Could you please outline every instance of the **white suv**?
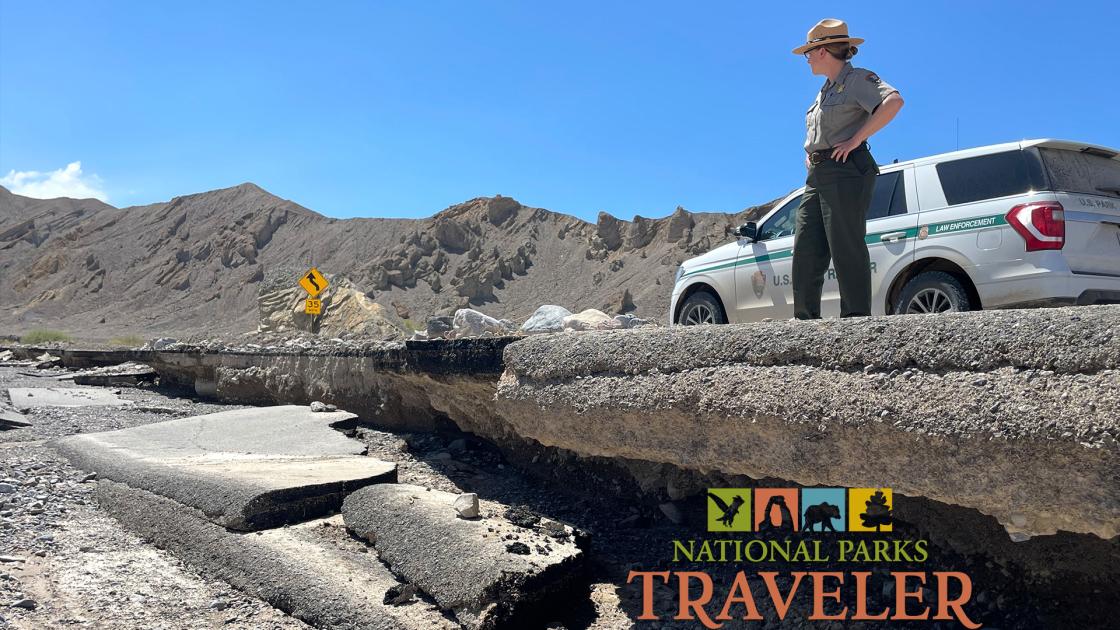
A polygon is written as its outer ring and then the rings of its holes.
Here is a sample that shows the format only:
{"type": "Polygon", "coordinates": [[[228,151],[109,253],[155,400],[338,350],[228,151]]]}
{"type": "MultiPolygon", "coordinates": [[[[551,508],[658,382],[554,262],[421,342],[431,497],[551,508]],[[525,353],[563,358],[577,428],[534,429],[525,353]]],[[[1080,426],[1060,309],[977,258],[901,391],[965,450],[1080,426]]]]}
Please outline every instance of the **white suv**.
{"type": "MultiPolygon", "coordinates": [[[[1120,152],[1110,148],[1058,140],[1034,140],[983,147],[881,166],[867,220],[867,241],[872,268],[873,314],[923,313],[1001,308],[1120,302],[1120,152]]],[[[790,318],[794,310],[791,282],[794,220],[802,189],[779,202],[760,220],[735,229],[736,241],[684,262],[677,273],[668,317],[671,324],[731,323],[790,318]]],[[[828,269],[823,290],[822,312],[826,317],[839,315],[839,292],[833,269],[828,269]]]]}

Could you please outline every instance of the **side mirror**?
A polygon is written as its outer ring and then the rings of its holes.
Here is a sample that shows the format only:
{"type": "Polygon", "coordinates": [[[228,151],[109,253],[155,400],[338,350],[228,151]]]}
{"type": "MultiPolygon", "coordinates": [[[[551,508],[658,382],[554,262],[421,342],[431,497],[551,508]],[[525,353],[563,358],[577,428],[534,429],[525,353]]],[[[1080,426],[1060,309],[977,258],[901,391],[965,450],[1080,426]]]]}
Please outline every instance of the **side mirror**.
{"type": "Polygon", "coordinates": [[[753,242],[757,240],[758,232],[758,227],[756,222],[751,221],[740,226],[734,232],[736,236],[747,239],[748,241],[753,242]]]}

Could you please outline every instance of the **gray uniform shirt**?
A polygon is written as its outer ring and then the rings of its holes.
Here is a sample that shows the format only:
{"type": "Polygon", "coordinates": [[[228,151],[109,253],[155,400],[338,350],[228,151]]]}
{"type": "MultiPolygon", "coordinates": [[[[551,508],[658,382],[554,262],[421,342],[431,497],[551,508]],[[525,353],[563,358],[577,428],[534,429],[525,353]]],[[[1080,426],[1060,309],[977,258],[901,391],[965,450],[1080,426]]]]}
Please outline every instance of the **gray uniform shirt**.
{"type": "Polygon", "coordinates": [[[807,153],[828,149],[852,138],[866,122],[874,111],[888,95],[899,91],[868,70],[854,67],[846,62],[835,82],[827,79],[814,102],[806,113],[807,133],[805,148],[807,153]]]}

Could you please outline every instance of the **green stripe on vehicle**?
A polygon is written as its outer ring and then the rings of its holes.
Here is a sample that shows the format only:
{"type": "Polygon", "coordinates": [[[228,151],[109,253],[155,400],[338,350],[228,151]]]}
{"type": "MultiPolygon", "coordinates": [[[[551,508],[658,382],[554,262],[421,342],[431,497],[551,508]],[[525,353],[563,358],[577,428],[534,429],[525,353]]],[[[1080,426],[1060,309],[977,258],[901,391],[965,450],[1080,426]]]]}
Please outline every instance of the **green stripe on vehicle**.
{"type": "Polygon", "coordinates": [[[904,232],[903,239],[913,238],[917,236],[919,231],[917,227],[912,227],[900,230],[894,230],[869,234],[865,238],[865,243],[869,245],[883,243],[881,237],[886,234],[893,234],[901,232],[904,232]]]}
{"type": "MultiPolygon", "coordinates": [[[[989,228],[1007,224],[1005,214],[994,215],[949,221],[898,230],[890,230],[869,234],[864,238],[867,245],[882,244],[881,237],[886,234],[905,232],[904,239],[918,238],[923,228],[927,229],[927,238],[942,235],[989,228]]],[[[741,265],[764,262],[770,260],[778,260],[792,256],[792,248],[786,248],[770,253],[728,262],[688,272],[682,275],[682,278],[697,274],[735,267],[741,265]]]]}
{"type": "Polygon", "coordinates": [[[928,236],[933,236],[951,232],[957,232],[988,228],[1007,224],[1006,217],[1002,214],[974,218],[957,220],[933,224],[928,225],[928,236]]]}
{"type": "Polygon", "coordinates": [[[709,267],[685,273],[682,278],[701,273],[709,272],[741,265],[783,259],[792,256],[792,248],[788,248],[765,254],[759,256],[746,258],[709,267]]]}

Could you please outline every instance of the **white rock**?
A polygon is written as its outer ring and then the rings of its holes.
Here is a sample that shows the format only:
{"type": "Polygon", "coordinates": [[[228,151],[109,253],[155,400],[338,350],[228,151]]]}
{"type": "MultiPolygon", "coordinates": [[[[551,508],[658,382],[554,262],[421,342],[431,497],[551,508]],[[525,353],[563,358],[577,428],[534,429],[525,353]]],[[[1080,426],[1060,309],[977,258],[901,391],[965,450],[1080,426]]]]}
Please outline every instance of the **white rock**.
{"type": "Polygon", "coordinates": [[[456,338],[480,336],[485,334],[502,335],[512,332],[501,321],[472,309],[459,309],[455,314],[453,320],[453,327],[456,338]]]}
{"type": "Polygon", "coordinates": [[[479,515],[479,506],[478,495],[475,493],[465,493],[459,495],[455,500],[453,505],[458,515],[463,518],[477,518],[479,515]]]}
{"type": "Polygon", "coordinates": [[[601,330],[616,329],[621,326],[619,322],[601,311],[594,309],[587,309],[577,314],[564,317],[563,322],[564,329],[581,331],[586,330],[601,330]]]}
{"type": "Polygon", "coordinates": [[[337,410],[337,407],[333,405],[324,403],[320,401],[315,401],[310,404],[311,412],[333,412],[337,410]]]}
{"type": "Polygon", "coordinates": [[[177,339],[171,338],[158,338],[150,341],[145,345],[147,349],[156,350],[163,350],[174,344],[178,343],[177,339]]]}
{"type": "Polygon", "coordinates": [[[619,323],[619,328],[628,329],[636,328],[649,324],[648,320],[642,319],[630,314],[626,314],[624,315],[615,315],[614,320],[619,323]]]}
{"type": "Polygon", "coordinates": [[[560,332],[564,329],[564,318],[573,314],[564,307],[553,305],[543,305],[537,309],[529,319],[521,326],[521,330],[527,334],[536,334],[560,332]]]}

